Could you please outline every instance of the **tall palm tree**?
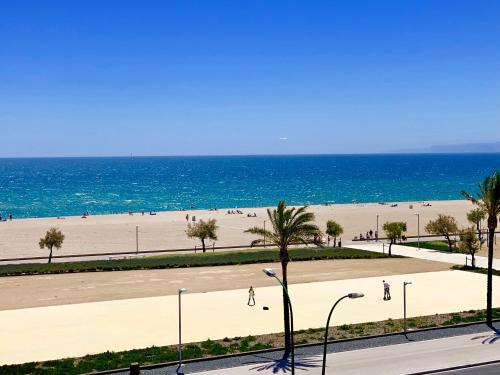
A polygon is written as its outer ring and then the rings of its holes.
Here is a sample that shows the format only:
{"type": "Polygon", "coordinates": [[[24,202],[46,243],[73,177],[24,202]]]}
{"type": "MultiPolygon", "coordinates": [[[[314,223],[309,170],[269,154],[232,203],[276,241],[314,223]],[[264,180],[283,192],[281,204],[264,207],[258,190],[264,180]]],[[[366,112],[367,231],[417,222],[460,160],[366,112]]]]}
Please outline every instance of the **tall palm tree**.
{"type": "MultiPolygon", "coordinates": [[[[288,251],[288,247],[292,244],[297,243],[302,243],[306,244],[321,233],[320,229],[313,223],[315,217],[313,213],[306,212],[307,206],[287,209],[285,201],[280,201],[276,209],[267,209],[269,219],[272,225],[272,230],[256,227],[251,228],[245,231],[263,237],[252,241],[252,246],[265,242],[271,243],[279,247],[279,252],[282,269],[282,282],[287,289],[287,266],[290,260],[288,251]]],[[[283,291],[284,324],[285,338],[285,358],[289,355],[291,350],[289,309],[288,306],[286,292],[283,291]]]]}
{"type": "Polygon", "coordinates": [[[486,314],[487,324],[492,328],[492,289],[493,253],[495,230],[498,223],[498,217],[500,214],[500,171],[496,171],[491,176],[486,178],[483,182],[479,184],[479,192],[475,197],[467,192],[462,191],[463,196],[477,205],[484,208],[486,210],[488,217],[487,221],[488,229],[488,258],[487,281],[487,309],[486,314]]]}

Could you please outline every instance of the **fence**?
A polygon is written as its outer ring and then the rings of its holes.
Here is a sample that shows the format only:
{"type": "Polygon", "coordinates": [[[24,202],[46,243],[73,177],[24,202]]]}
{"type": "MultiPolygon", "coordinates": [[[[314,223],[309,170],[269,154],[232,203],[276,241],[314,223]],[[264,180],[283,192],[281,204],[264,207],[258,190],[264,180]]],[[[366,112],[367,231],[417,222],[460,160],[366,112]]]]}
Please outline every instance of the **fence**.
{"type": "MultiPolygon", "coordinates": [[[[117,257],[122,258],[128,256],[132,257],[141,254],[141,255],[189,252],[193,252],[195,253],[201,249],[197,245],[196,247],[165,249],[132,251],[116,252],[91,253],[81,254],[53,255],[51,259],[64,259],[87,258],[108,257],[111,259],[117,257]]],[[[247,245],[216,246],[213,243],[212,246],[207,246],[207,249],[211,249],[213,253],[216,250],[252,250],[254,247],[247,245]]],[[[49,256],[39,256],[35,257],[0,258],[0,263],[11,262],[38,261],[43,260],[47,260],[49,256]]],[[[443,236],[429,235],[421,235],[419,236],[407,236],[406,239],[439,238],[443,238],[443,236]]],[[[354,239],[350,242],[375,242],[375,239],[367,240],[354,239]]],[[[267,244],[265,245],[260,245],[257,247],[277,247],[272,244],[267,244]]],[[[378,241],[388,240],[388,237],[379,237],[378,241]]],[[[458,232],[457,234],[451,234],[454,236],[458,236],[458,232]]],[[[312,242],[308,244],[318,244],[313,242],[312,242]]],[[[495,234],[500,234],[500,232],[495,232],[495,234]]],[[[487,234],[487,232],[483,232],[482,234],[487,234]]],[[[302,244],[293,244],[297,246],[302,244]]]]}

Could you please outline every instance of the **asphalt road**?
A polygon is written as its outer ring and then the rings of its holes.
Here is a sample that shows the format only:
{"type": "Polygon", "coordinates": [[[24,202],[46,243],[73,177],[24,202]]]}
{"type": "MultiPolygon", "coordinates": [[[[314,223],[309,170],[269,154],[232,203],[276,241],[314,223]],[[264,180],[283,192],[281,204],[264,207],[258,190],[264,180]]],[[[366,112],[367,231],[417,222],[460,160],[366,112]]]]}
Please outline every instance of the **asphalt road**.
{"type": "Polygon", "coordinates": [[[466,369],[447,371],[434,373],[437,375],[496,375],[500,374],[500,363],[494,364],[475,367],[466,369]]]}

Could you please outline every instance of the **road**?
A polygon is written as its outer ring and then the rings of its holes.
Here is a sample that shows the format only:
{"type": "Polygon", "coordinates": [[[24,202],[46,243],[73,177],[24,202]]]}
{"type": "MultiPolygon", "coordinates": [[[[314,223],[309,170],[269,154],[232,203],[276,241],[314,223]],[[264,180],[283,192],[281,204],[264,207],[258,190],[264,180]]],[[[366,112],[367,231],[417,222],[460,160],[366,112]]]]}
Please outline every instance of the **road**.
{"type": "Polygon", "coordinates": [[[492,364],[490,365],[485,365],[458,370],[446,371],[436,372],[435,375],[496,375],[500,374],[500,364],[492,364]]]}
{"type": "MultiPolygon", "coordinates": [[[[500,340],[492,333],[488,332],[433,340],[423,341],[329,354],[327,356],[327,374],[360,375],[373,373],[388,375],[401,375],[491,361],[500,359],[500,340]]],[[[271,374],[276,372],[276,365],[272,362],[262,362],[240,367],[202,372],[198,374],[215,375],[236,375],[271,374]]],[[[296,358],[296,369],[306,370],[308,375],[316,375],[321,374],[322,356],[296,358]]],[[[497,370],[498,366],[486,366],[482,368],[477,368],[473,370],[459,370],[460,372],[449,372],[444,374],[454,375],[473,374],[496,374],[500,372],[484,372],[497,370]]]]}

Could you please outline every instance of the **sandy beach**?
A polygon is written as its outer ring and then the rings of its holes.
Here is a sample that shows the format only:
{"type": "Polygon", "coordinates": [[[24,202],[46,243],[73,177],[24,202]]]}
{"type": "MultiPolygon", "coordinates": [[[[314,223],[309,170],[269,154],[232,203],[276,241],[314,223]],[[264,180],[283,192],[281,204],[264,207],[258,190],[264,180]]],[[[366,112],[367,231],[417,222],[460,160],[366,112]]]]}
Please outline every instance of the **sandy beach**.
{"type": "MultiPolygon", "coordinates": [[[[159,212],[155,215],[144,214],[92,215],[86,218],[77,217],[16,219],[0,223],[0,258],[43,256],[47,255],[47,250],[40,250],[38,244],[40,237],[51,227],[59,227],[66,236],[62,249],[53,251],[55,255],[132,251],[136,251],[136,226],[139,234],[139,250],[152,250],[201,246],[199,242],[193,239],[188,239],[185,233],[187,223],[185,215],[189,215],[190,223],[194,215],[197,220],[215,218],[219,226],[217,246],[238,245],[248,245],[255,237],[243,232],[253,226],[263,226],[265,219],[269,225],[265,208],[241,208],[242,214],[228,214],[228,209],[221,209],[217,211],[199,210],[159,212]],[[254,214],[258,217],[247,217],[248,213],[254,214]]],[[[394,203],[388,204],[371,203],[361,204],[339,204],[310,206],[309,210],[316,214],[316,223],[324,230],[327,220],[336,220],[344,227],[343,244],[349,243],[355,235],[377,229],[377,214],[379,223],[379,232],[382,237],[382,226],[385,221],[407,221],[409,235],[417,235],[417,213],[420,214],[420,233],[425,235],[424,225],[440,213],[454,216],[461,226],[467,225],[466,214],[473,206],[470,202],[462,200],[453,201],[430,201],[430,206],[424,206],[422,202],[402,202],[393,207],[394,203]]]]}

